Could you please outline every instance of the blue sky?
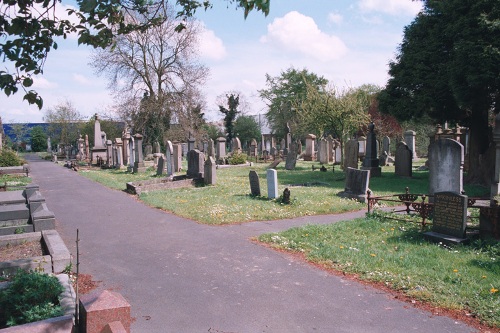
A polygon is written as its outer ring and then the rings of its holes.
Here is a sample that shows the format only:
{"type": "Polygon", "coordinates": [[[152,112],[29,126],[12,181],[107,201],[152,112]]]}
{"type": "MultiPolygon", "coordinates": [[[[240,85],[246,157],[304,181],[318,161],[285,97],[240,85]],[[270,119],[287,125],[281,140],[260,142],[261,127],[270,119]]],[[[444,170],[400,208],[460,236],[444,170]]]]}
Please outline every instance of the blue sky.
{"type": "MultiPolygon", "coordinates": [[[[387,80],[388,61],[393,58],[402,39],[404,27],[412,22],[421,7],[421,2],[408,0],[271,0],[270,14],[266,17],[261,12],[251,12],[245,21],[242,11],[222,0],[214,0],[214,8],[205,12],[200,10],[195,16],[203,23],[205,29],[200,46],[200,61],[210,69],[210,77],[203,89],[207,103],[206,115],[209,120],[222,119],[217,110],[216,97],[228,91],[240,91],[248,101],[248,114],[265,114],[265,104],[257,97],[257,90],[265,88],[265,75],[277,76],[288,68],[306,69],[328,79],[330,83],[338,87],[354,87],[364,84],[384,85],[387,80]]],[[[4,123],[17,122],[42,122],[45,110],[68,99],[83,116],[88,117],[95,113],[112,112],[113,101],[107,89],[106,79],[95,74],[88,64],[91,48],[77,45],[76,36],[59,42],[59,49],[50,53],[43,76],[35,79],[34,86],[44,99],[44,108],[40,110],[23,102],[21,92],[11,97],[0,94],[1,116],[4,123]]],[[[62,0],[61,11],[74,2],[62,0]]]]}

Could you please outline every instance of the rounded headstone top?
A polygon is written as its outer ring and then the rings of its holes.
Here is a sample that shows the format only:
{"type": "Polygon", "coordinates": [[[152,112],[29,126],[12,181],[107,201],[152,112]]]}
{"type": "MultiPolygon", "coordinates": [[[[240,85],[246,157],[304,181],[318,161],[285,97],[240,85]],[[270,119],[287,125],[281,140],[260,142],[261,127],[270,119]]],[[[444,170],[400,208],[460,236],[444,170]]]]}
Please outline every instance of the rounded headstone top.
{"type": "Polygon", "coordinates": [[[226,142],[226,138],[222,137],[218,137],[217,140],[219,142],[226,142]]]}
{"type": "Polygon", "coordinates": [[[308,134],[306,137],[306,138],[311,139],[316,139],[316,136],[313,134],[308,134]]]}
{"type": "Polygon", "coordinates": [[[408,130],[403,133],[406,135],[416,135],[416,132],[412,130],[408,130]]]}

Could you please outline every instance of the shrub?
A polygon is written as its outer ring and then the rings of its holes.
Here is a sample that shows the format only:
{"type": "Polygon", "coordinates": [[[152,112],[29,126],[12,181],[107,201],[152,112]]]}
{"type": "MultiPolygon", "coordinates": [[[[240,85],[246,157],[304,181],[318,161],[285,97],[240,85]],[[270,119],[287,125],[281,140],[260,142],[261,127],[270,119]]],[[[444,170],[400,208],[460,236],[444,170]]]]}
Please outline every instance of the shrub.
{"type": "Polygon", "coordinates": [[[59,305],[59,295],[63,292],[63,288],[56,277],[33,271],[27,272],[19,270],[13,278],[11,283],[8,288],[0,291],[0,308],[3,309],[3,322],[8,326],[13,326],[63,315],[61,307],[59,305]]]}
{"type": "Polygon", "coordinates": [[[7,148],[3,148],[0,152],[0,167],[19,166],[24,164],[25,160],[19,157],[16,152],[12,150],[7,148]]]}
{"type": "Polygon", "coordinates": [[[247,155],[243,153],[240,153],[236,152],[232,154],[228,159],[229,164],[233,165],[244,164],[247,162],[247,155]]]}

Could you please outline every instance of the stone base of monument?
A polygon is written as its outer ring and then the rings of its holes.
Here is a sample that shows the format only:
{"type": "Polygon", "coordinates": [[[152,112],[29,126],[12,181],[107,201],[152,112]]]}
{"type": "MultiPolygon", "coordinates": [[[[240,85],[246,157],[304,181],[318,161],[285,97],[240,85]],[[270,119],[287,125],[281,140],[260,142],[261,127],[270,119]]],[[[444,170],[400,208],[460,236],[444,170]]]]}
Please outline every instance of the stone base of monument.
{"type": "Polygon", "coordinates": [[[448,245],[467,244],[471,241],[470,240],[466,238],[461,238],[431,231],[432,232],[427,232],[423,234],[425,238],[431,241],[436,242],[441,242],[444,244],[448,245]]]}
{"type": "Polygon", "coordinates": [[[361,167],[361,170],[369,170],[370,172],[370,177],[381,177],[381,167],[361,167]]]}

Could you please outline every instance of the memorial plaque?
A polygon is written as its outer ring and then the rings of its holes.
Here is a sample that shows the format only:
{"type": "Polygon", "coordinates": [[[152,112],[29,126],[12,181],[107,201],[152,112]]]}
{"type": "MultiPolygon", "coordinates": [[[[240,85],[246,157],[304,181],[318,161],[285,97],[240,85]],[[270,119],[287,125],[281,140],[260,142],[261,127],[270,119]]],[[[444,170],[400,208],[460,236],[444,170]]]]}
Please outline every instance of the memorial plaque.
{"type": "Polygon", "coordinates": [[[464,238],[465,236],[468,197],[466,195],[462,195],[452,192],[439,192],[434,194],[434,214],[432,231],[435,232],[460,238],[464,238]]]}
{"type": "Polygon", "coordinates": [[[260,183],[258,174],[253,170],[252,169],[249,173],[249,178],[251,191],[251,195],[256,196],[260,196],[261,194],[260,187],[260,183]]]}

